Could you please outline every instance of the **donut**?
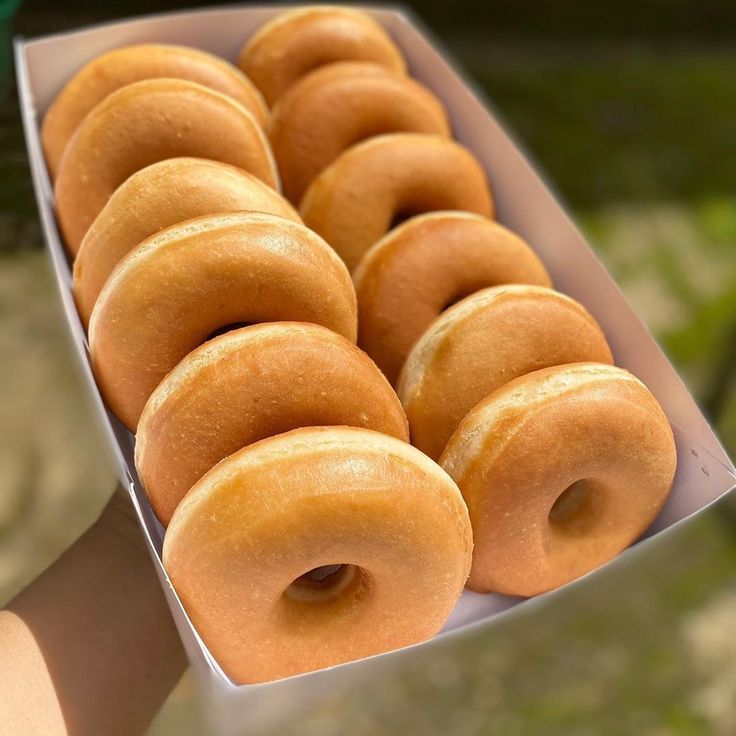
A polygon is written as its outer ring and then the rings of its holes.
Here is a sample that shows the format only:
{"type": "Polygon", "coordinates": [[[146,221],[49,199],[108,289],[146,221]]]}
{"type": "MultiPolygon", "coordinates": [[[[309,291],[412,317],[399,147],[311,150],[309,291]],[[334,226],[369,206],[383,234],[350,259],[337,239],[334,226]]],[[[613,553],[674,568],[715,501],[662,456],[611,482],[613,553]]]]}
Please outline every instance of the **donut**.
{"type": "Polygon", "coordinates": [[[298,203],[312,180],[344,150],[360,141],[378,134],[397,132],[413,132],[449,136],[450,130],[444,107],[430,91],[413,79],[375,64],[364,62],[340,62],[320,68],[304,77],[282,96],[274,109],[269,137],[280,171],[284,193],[291,201],[298,203]]]}
{"type": "Polygon", "coordinates": [[[223,334],[191,352],[166,376],[147,402],[137,427],[135,456],[137,471],[159,520],[166,526],[183,495],[216,463],[241,448],[262,439],[300,427],[342,425],[372,429],[408,442],[408,424],[397,395],[370,358],[345,338],[321,326],[306,323],[278,322],[251,326],[223,334]]]}
{"type": "Polygon", "coordinates": [[[496,222],[471,213],[445,211],[425,214],[410,219],[391,231],[367,251],[352,275],[358,299],[359,321],[359,344],[373,359],[392,383],[396,382],[400,370],[412,347],[434,319],[448,306],[482,288],[508,283],[521,283],[551,286],[550,278],[538,257],[522,239],[496,222]]]}
{"type": "Polygon", "coordinates": [[[546,287],[527,285],[507,285],[484,289],[466,298],[440,315],[413,347],[400,374],[398,393],[408,417],[413,444],[434,459],[438,458],[458,424],[473,406],[508,381],[538,369],[575,362],[612,363],[612,355],[602,330],[584,307],[569,297],[546,287]]]}
{"type": "Polygon", "coordinates": [[[492,591],[517,596],[531,596],[548,591],[579,577],[605,563],[639,538],[659,513],[671,489],[677,461],[672,429],[658,402],[640,381],[623,369],[595,363],[580,363],[535,371],[505,384],[471,410],[450,438],[440,463],[459,485],[469,509],[475,541],[469,587],[480,592],[492,591]]]}
{"type": "Polygon", "coordinates": [[[341,61],[364,61],[376,63],[398,72],[405,72],[406,66],[400,51],[384,30],[366,14],[353,8],[328,6],[315,6],[285,12],[261,27],[247,42],[240,53],[237,64],[261,91],[269,105],[273,106],[283,93],[300,78],[320,66],[341,61]]]}
{"type": "Polygon", "coordinates": [[[135,172],[157,161],[182,156],[193,156],[230,163],[252,174],[274,188],[278,186],[277,170],[265,135],[251,114],[231,98],[195,83],[176,79],[151,79],[130,84],[112,93],[93,109],[80,125],[69,143],[61,161],[55,185],[56,208],[61,230],[70,253],[74,256],[85,233],[117,187],[135,172]]]}
{"type": "Polygon", "coordinates": [[[472,558],[472,539],[467,510],[457,487],[441,468],[407,443],[370,430],[346,427],[301,428],[255,443],[226,458],[199,480],[176,509],[164,539],[162,562],[195,628],[228,677],[238,684],[269,681],[373,655],[426,640],[440,630],[462,592],[472,558]]]}
{"type": "Polygon", "coordinates": [[[302,225],[274,215],[255,213],[236,213],[198,218],[172,226],[144,241],[121,261],[110,276],[96,302],[89,325],[89,340],[92,365],[99,388],[109,407],[130,430],[134,431],[147,399],[163,378],[182,358],[215,333],[231,326],[271,321],[297,321],[319,323],[355,342],[357,327],[357,308],[350,276],[334,252],[322,239],[302,225]]]}
{"type": "Polygon", "coordinates": [[[300,212],[306,225],[316,231],[335,248],[350,270],[354,269],[365,252],[402,218],[434,210],[461,210],[489,216],[493,213],[492,199],[484,171],[469,151],[456,142],[444,137],[412,133],[397,133],[373,137],[346,150],[313,181],[300,203],[300,212]]]}
{"type": "Polygon", "coordinates": [[[109,94],[130,83],[153,78],[178,78],[195,82],[231,97],[251,112],[258,123],[264,128],[268,123],[269,113],[262,96],[255,86],[236,67],[213,55],[193,48],[163,44],[140,44],[114,49],[95,58],[80,69],[60,92],[46,113],[41,131],[41,139],[51,176],[55,178],[64,149],[84,117],[109,94]]]}
{"type": "Polygon", "coordinates": [[[191,158],[173,158],[158,162],[138,171],[117,188],[95,220],[82,241],[73,266],[73,291],[79,313],[86,328],[94,304],[105,282],[118,262],[139,243],[164,228],[186,220],[205,215],[246,210],[265,212],[300,221],[299,216],[290,204],[274,190],[253,176],[230,165],[210,160],[191,158]]]}

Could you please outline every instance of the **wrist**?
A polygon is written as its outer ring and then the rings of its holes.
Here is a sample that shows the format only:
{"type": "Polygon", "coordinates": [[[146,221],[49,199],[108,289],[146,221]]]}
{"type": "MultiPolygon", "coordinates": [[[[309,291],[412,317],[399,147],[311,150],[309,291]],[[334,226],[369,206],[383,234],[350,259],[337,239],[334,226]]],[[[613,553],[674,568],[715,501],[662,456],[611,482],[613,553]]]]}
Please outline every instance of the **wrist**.
{"type": "Polygon", "coordinates": [[[99,534],[109,543],[125,547],[127,552],[140,553],[144,555],[148,561],[149,556],[141,530],[133,506],[126,490],[118,483],[113,494],[90,530],[91,533],[99,534]]]}

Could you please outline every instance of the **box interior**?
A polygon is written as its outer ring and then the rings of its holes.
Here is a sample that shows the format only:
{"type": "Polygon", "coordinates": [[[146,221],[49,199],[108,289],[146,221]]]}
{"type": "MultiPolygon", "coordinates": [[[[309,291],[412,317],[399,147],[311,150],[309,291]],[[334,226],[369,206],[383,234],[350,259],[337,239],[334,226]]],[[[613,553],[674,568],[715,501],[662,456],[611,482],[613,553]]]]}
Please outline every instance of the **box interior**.
{"type": "MultiPolygon", "coordinates": [[[[412,75],[434,91],[448,107],[456,137],[473,151],[487,170],[495,196],[498,220],[524,237],[543,259],[557,288],[582,302],[603,326],[618,363],[640,377],[655,394],[672,422],[677,442],[679,465],[673,491],[664,509],[645,536],[667,529],[714,502],[734,485],[734,468],[679,377],[545,184],[476,93],[460,78],[414,19],[395,9],[368,9],[392,35],[407,57],[412,75]]],[[[27,142],[40,213],[71,334],[118,463],[121,477],[129,489],[173,614],[193,666],[208,687],[231,705],[236,695],[280,685],[234,686],[224,675],[192,627],[164,571],[160,557],[163,534],[135,474],[132,435],[106,410],[92,378],[85,334],[77,316],[70,288],[70,269],[53,216],[53,197],[41,150],[38,127],[45,110],[63,84],[88,60],[110,48],[141,42],[156,41],[196,46],[233,61],[246,38],[267,19],[283,10],[283,6],[210,10],[164,15],[93,27],[85,30],[16,43],[17,71],[27,142]]],[[[438,639],[493,619],[496,614],[526,602],[503,596],[465,593],[438,639]]],[[[335,679],[329,675],[363,663],[354,663],[281,681],[299,681],[301,689],[319,690],[335,679]]]]}

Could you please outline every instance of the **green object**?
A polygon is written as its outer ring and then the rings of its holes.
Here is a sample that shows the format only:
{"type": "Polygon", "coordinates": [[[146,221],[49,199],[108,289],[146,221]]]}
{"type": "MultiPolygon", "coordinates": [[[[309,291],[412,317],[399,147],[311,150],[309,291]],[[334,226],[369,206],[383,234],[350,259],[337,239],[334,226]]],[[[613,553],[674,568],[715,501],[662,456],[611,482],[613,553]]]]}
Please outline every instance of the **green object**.
{"type": "Polygon", "coordinates": [[[21,4],[23,0],[0,0],[0,19],[3,20],[10,19],[14,14],[21,4]]]}
{"type": "Polygon", "coordinates": [[[0,93],[3,99],[6,98],[12,66],[12,20],[15,13],[22,3],[22,0],[0,0],[0,93]]]}

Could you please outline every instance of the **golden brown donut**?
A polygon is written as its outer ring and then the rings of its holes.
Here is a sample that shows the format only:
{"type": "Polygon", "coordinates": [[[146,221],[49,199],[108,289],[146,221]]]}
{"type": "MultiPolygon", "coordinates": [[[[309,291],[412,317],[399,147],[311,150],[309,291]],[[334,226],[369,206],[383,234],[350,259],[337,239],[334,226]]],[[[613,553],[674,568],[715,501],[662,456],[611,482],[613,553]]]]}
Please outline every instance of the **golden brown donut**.
{"type": "Polygon", "coordinates": [[[312,182],[300,204],[300,212],[305,223],[325,238],[337,251],[352,271],[366,250],[384,235],[399,219],[429,211],[442,210],[464,210],[487,216],[493,215],[493,203],[485,174],[481,166],[469,151],[456,142],[443,137],[411,133],[397,133],[374,137],[346,150],[312,182]]]}
{"type": "Polygon", "coordinates": [[[377,432],[349,427],[302,428],[256,443],[228,457],[207,473],[189,492],[175,512],[164,539],[163,558],[165,568],[194,626],[226,674],[237,683],[264,682],[357,659],[424,641],[439,631],[462,593],[472,557],[472,541],[467,509],[455,484],[442,469],[409,444],[377,432]]]}
{"type": "Polygon", "coordinates": [[[440,315],[415,345],[409,355],[400,375],[398,393],[408,417],[413,444],[433,458],[438,458],[458,424],[473,406],[508,381],[538,369],[569,363],[586,361],[612,363],[612,356],[603,332],[584,307],[569,297],[546,287],[525,285],[506,285],[481,290],[463,300],[440,315]]]}
{"type": "Polygon", "coordinates": [[[174,157],[190,156],[216,160],[234,165],[252,174],[274,188],[278,188],[278,173],[265,135],[251,114],[231,98],[195,83],[176,79],[151,79],[128,85],[109,95],[85,118],[70,141],[62,159],[55,185],[56,207],[62,233],[71,254],[75,254],[84,235],[117,187],[135,172],[155,162],[174,157]]]}
{"type": "Polygon", "coordinates": [[[86,328],[96,299],[105,282],[118,262],[139,243],[164,228],[186,220],[205,215],[247,210],[264,212],[300,221],[298,214],[282,196],[255,177],[235,167],[211,160],[191,158],[172,158],[152,164],[129,177],[113,194],[84,237],[74,262],[73,277],[73,290],[78,310],[86,328]]]}
{"type": "Polygon", "coordinates": [[[372,63],[362,62],[340,62],[320,68],[304,77],[282,96],[274,109],[269,135],[274,154],[278,163],[285,195],[297,204],[313,179],[345,149],[369,137],[394,132],[413,132],[449,136],[450,130],[444,107],[429,90],[411,78],[372,63]]]}
{"type": "Polygon", "coordinates": [[[500,224],[475,214],[453,211],[427,213],[413,218],[391,231],[367,251],[353,274],[359,308],[359,344],[376,362],[393,384],[412,347],[434,319],[448,306],[483,288],[506,283],[521,283],[551,286],[551,281],[541,261],[523,240],[500,224]]]}
{"type": "Polygon", "coordinates": [[[213,55],[194,48],[163,44],[140,44],[114,49],[93,59],[79,70],[63,88],[47,111],[41,131],[41,138],[51,177],[55,178],[64,149],[83,118],[100,102],[111,93],[128,84],[146,79],[166,77],[183,79],[195,82],[231,97],[251,112],[258,123],[264,128],[268,123],[269,113],[262,96],[255,86],[236,67],[213,55]]]}
{"type": "Polygon", "coordinates": [[[269,105],[273,105],[286,90],[304,75],[322,65],[348,60],[373,62],[398,72],[405,72],[406,66],[401,53],[385,31],[366,14],[353,8],[330,6],[312,6],[282,13],[261,27],[246,43],[239,56],[237,64],[262,92],[269,105]]]}
{"type": "Polygon", "coordinates": [[[185,493],[216,463],[241,448],[262,439],[300,427],[341,425],[361,427],[388,434],[408,442],[408,423],[396,394],[370,358],[345,338],[319,325],[280,321],[246,327],[215,338],[187,355],[164,379],[147,402],[137,428],[135,457],[137,470],[153,508],[161,522],[166,526],[185,493]]]}
{"type": "Polygon", "coordinates": [[[463,420],[442,454],[441,464],[457,482],[469,507],[475,542],[469,588],[529,597],[556,588],[602,565],[639,538],[659,513],[671,489],[677,461],[673,433],[660,405],[643,384],[627,371],[608,365],[581,363],[535,371],[506,384],[476,406],[463,420]]]}
{"type": "Polygon", "coordinates": [[[298,321],[322,324],[355,342],[357,315],[354,290],[346,269],[334,252],[320,237],[302,225],[277,216],[257,213],[235,213],[198,218],[169,227],[140,244],[118,264],[99,296],[90,320],[89,337],[92,364],[100,391],[110,408],[128,428],[134,431],[146,401],[165,375],[187,354],[219,330],[237,324],[273,321],[298,321]]]}

